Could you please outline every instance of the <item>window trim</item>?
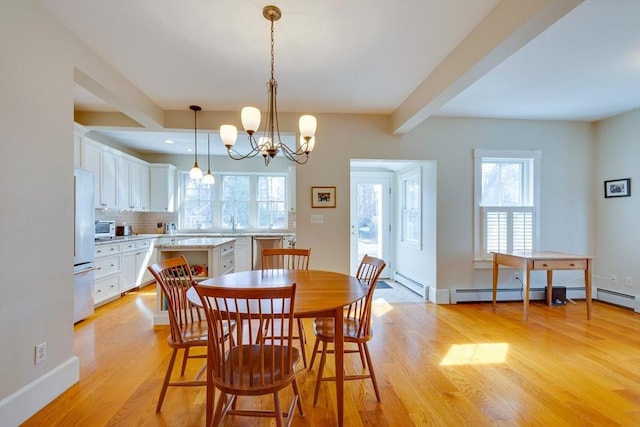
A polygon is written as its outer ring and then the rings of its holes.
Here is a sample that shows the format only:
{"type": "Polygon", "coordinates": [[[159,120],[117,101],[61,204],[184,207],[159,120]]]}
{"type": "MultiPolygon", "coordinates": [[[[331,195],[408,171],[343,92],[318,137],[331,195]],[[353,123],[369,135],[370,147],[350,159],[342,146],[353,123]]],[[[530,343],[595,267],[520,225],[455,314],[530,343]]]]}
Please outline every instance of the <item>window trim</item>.
{"type": "Polygon", "coordinates": [[[533,159],[533,194],[532,194],[534,230],[533,243],[534,250],[537,250],[540,245],[540,199],[540,189],[541,175],[540,177],[542,150],[504,150],[482,149],[473,149],[474,167],[474,203],[473,207],[474,229],[473,239],[474,245],[473,263],[475,269],[483,269],[492,268],[492,260],[484,256],[482,248],[484,230],[483,229],[482,210],[480,205],[482,194],[482,158],[488,158],[521,159],[533,159]]]}
{"type": "Polygon", "coordinates": [[[402,245],[422,250],[422,234],[423,210],[422,203],[423,199],[422,194],[422,171],[421,167],[416,167],[405,171],[399,174],[398,180],[399,184],[400,220],[400,231],[399,240],[402,245]],[[418,240],[416,241],[405,240],[405,217],[404,213],[405,209],[405,198],[404,185],[406,181],[413,178],[416,178],[420,188],[418,192],[418,240]]]}

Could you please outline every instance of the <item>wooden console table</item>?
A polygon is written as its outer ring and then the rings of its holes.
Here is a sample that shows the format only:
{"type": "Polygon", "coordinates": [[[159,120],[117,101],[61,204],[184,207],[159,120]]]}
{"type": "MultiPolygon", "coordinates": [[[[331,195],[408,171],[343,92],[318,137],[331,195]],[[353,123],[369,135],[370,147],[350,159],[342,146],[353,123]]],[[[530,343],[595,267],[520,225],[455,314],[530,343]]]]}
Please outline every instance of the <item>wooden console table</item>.
{"type": "Polygon", "coordinates": [[[587,319],[591,319],[591,304],[592,300],[591,279],[591,269],[592,257],[549,251],[541,252],[493,252],[493,305],[495,310],[497,291],[499,264],[515,268],[519,268],[522,272],[522,276],[524,289],[524,320],[527,321],[530,287],[530,272],[533,270],[547,270],[547,304],[551,305],[552,293],[552,284],[553,270],[584,270],[584,277],[586,298],[587,314],[587,319]]]}

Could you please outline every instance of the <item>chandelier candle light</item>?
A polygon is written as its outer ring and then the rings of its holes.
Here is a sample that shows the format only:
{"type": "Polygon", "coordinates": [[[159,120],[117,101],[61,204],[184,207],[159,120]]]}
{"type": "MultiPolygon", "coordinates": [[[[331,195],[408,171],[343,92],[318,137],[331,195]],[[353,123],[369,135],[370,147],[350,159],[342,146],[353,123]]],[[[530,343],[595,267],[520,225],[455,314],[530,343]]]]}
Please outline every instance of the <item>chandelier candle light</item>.
{"type": "Polygon", "coordinates": [[[269,4],[263,8],[263,15],[271,24],[271,77],[267,84],[268,90],[268,104],[266,126],[262,137],[257,140],[254,135],[260,126],[261,117],[260,110],[254,107],[244,107],[241,112],[241,120],[251,147],[251,151],[243,155],[236,151],[233,147],[237,138],[237,127],[227,124],[220,126],[220,136],[227,149],[229,157],[235,160],[240,160],[262,154],[266,166],[280,150],[288,160],[301,164],[306,164],[315,144],[315,133],[317,125],[316,117],[309,115],[302,115],[299,120],[299,130],[301,135],[299,147],[294,150],[281,142],[278,120],[277,105],[277,88],[278,84],[274,77],[274,22],[280,19],[282,14],[279,8],[269,4]]]}

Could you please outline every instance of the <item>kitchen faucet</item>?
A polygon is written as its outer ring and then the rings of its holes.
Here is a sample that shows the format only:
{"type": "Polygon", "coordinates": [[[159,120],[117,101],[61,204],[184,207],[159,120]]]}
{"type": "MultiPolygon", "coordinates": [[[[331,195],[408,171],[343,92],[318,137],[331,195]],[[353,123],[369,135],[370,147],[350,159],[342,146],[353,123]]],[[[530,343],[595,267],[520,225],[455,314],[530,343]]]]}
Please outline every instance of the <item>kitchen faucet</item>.
{"type": "Polygon", "coordinates": [[[235,216],[232,215],[230,218],[232,228],[232,232],[235,233],[236,231],[236,225],[235,216]]]}

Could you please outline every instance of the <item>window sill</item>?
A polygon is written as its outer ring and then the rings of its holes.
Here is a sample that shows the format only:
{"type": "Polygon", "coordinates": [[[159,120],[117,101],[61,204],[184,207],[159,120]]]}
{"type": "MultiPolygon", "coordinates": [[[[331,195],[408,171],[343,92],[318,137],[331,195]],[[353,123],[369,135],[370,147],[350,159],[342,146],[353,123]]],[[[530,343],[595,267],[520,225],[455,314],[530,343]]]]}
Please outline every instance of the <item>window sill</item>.
{"type": "Polygon", "coordinates": [[[473,268],[478,270],[491,269],[493,268],[493,260],[479,259],[475,259],[471,262],[473,262],[473,268]]]}

